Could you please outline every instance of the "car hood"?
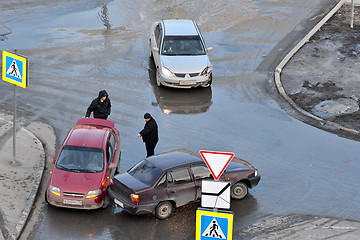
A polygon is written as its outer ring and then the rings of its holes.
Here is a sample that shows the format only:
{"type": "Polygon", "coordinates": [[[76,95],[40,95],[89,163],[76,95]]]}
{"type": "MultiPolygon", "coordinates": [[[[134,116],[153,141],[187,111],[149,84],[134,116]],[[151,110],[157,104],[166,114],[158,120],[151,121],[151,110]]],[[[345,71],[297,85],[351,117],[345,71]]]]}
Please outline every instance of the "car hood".
{"type": "Polygon", "coordinates": [[[228,172],[242,171],[247,170],[254,170],[254,168],[251,164],[246,162],[247,161],[242,160],[241,162],[235,161],[231,161],[227,167],[225,171],[228,172]]]}
{"type": "Polygon", "coordinates": [[[161,58],[162,66],[166,67],[167,68],[174,73],[194,73],[201,72],[205,67],[210,66],[210,63],[207,55],[185,56],[166,56],[162,55],[161,58]]]}
{"type": "Polygon", "coordinates": [[[149,186],[138,180],[126,172],[120,174],[115,176],[115,179],[121,183],[123,185],[135,192],[149,187],[149,186]]]}
{"type": "Polygon", "coordinates": [[[104,176],[104,172],[98,173],[83,173],[71,172],[60,170],[55,168],[51,176],[50,183],[52,185],[59,188],[63,192],[67,192],[80,193],[87,194],[89,190],[94,190],[99,189],[104,176]]]}

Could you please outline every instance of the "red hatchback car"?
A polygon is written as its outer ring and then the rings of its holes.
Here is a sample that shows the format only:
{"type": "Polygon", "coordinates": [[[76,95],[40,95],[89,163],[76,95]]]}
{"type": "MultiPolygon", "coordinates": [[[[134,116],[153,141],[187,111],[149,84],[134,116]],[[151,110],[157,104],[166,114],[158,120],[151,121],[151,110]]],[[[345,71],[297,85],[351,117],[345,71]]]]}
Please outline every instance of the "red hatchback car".
{"type": "Polygon", "coordinates": [[[119,169],[121,152],[119,131],[115,127],[114,122],[108,120],[92,118],[84,118],[78,120],[76,125],[72,127],[65,139],[54,163],[53,171],[49,180],[45,197],[46,201],[50,204],[59,207],[83,209],[94,209],[102,207],[106,208],[109,201],[107,190],[110,180],[119,169]]]}

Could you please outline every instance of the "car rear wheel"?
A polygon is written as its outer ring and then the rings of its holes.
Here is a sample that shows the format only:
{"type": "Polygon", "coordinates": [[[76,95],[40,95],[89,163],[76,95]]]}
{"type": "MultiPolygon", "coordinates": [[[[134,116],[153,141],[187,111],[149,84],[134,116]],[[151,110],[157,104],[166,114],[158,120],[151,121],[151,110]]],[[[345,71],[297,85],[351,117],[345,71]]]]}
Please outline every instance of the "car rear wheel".
{"type": "Polygon", "coordinates": [[[160,80],[160,73],[158,68],[156,71],[156,82],[158,87],[162,87],[162,84],[160,80]]]}
{"type": "Polygon", "coordinates": [[[158,219],[164,219],[168,218],[171,214],[173,209],[173,207],[171,203],[167,201],[159,203],[155,210],[155,214],[158,219]]]}
{"type": "Polygon", "coordinates": [[[248,188],[246,184],[242,182],[237,182],[239,183],[234,184],[231,189],[231,197],[235,199],[242,199],[246,196],[248,192],[248,188]]]}
{"type": "Polygon", "coordinates": [[[117,166],[115,172],[115,174],[118,174],[120,171],[120,155],[119,158],[117,166]]]}

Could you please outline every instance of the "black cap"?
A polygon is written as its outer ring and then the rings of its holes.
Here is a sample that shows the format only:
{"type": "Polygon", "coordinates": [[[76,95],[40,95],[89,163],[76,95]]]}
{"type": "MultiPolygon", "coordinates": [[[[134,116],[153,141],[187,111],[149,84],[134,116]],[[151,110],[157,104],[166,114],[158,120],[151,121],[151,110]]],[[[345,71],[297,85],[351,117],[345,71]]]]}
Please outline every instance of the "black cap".
{"type": "Polygon", "coordinates": [[[148,119],[152,117],[151,116],[149,113],[145,113],[144,115],[144,119],[148,119]]]}

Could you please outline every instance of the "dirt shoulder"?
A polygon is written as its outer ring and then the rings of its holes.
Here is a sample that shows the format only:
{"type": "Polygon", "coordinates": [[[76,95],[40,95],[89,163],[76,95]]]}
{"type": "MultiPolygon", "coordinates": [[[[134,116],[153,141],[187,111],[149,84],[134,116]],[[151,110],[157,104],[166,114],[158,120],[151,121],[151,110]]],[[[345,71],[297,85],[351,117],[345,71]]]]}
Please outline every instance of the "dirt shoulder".
{"type": "MultiPolygon", "coordinates": [[[[306,111],[325,120],[339,124],[343,127],[360,131],[360,112],[359,108],[360,98],[360,80],[358,77],[360,73],[360,47],[359,43],[360,35],[360,18],[354,17],[354,27],[350,29],[351,7],[349,4],[344,4],[329,20],[293,57],[283,69],[281,80],[285,90],[292,100],[300,107],[306,111]]],[[[359,16],[360,10],[360,6],[355,6],[355,16],[359,16]]]]}

